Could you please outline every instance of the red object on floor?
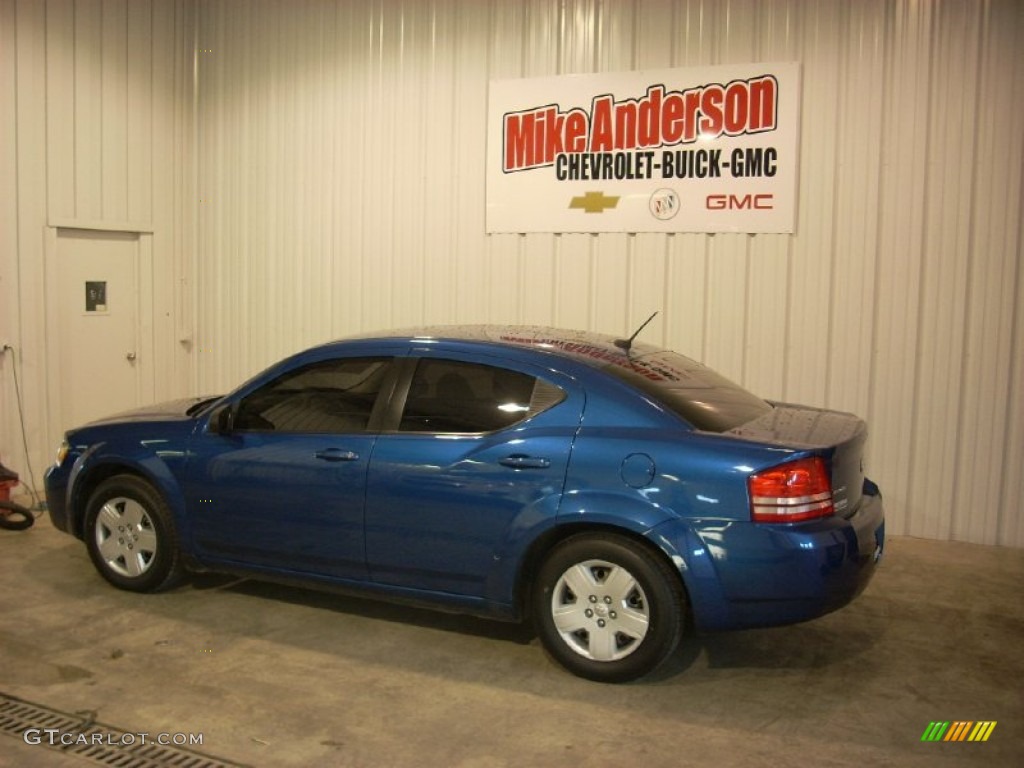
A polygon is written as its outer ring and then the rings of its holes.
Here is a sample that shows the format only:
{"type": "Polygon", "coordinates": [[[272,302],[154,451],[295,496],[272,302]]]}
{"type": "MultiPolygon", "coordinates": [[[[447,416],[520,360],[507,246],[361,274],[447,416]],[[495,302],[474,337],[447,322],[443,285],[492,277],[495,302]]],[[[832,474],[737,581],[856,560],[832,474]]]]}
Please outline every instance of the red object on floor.
{"type": "Polygon", "coordinates": [[[15,472],[7,468],[0,461],[0,501],[9,501],[11,489],[19,484],[19,475],[15,472]]]}

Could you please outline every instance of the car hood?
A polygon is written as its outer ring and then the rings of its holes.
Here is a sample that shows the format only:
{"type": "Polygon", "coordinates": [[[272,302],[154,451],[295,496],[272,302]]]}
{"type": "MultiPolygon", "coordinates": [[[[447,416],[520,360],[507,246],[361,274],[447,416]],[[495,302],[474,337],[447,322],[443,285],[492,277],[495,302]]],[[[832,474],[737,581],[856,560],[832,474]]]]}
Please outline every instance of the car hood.
{"type": "Polygon", "coordinates": [[[193,397],[167,401],[110,415],[93,421],[85,425],[90,427],[110,424],[178,420],[187,416],[190,409],[196,404],[213,399],[209,397],[193,397]]]}

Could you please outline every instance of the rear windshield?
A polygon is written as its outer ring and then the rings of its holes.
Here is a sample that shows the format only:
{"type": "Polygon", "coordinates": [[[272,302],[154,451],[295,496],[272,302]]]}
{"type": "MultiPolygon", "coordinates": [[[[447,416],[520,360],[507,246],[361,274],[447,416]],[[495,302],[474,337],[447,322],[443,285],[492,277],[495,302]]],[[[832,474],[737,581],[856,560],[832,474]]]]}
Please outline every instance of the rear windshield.
{"type": "Polygon", "coordinates": [[[751,421],[771,410],[770,405],[712,370],[686,357],[671,351],[659,351],[632,357],[623,362],[607,365],[604,370],[640,390],[657,402],[679,415],[695,428],[703,431],[724,432],[751,421]]]}

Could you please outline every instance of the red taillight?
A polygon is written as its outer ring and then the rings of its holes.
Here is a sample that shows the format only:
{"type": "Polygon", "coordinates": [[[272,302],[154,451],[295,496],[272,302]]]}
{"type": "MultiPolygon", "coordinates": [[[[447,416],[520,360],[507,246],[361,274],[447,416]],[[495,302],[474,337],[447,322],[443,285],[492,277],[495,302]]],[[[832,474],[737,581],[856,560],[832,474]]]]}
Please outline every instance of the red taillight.
{"type": "Polygon", "coordinates": [[[796,522],[831,516],[834,511],[832,496],[831,480],[824,460],[819,457],[812,457],[789,462],[752,475],[748,479],[752,520],[756,522],[796,522]]]}

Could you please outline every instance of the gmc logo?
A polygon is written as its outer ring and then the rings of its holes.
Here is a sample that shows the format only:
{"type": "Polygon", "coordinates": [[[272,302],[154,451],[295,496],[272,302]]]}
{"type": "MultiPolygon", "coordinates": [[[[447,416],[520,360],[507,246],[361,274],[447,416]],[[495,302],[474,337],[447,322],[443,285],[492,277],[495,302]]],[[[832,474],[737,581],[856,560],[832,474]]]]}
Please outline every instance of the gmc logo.
{"type": "Polygon", "coordinates": [[[749,194],[739,197],[735,195],[715,194],[706,196],[706,209],[711,210],[769,210],[774,209],[774,199],[772,194],[761,194],[753,195],[749,194]]]}

